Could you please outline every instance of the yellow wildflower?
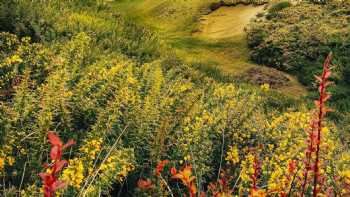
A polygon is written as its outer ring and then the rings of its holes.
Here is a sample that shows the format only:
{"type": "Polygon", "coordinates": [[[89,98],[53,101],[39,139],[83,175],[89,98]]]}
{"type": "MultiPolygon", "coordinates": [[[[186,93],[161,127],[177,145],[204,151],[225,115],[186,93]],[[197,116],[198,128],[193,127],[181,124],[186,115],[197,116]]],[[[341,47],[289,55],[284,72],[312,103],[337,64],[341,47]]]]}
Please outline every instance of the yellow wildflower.
{"type": "Polygon", "coordinates": [[[98,152],[100,152],[101,148],[102,140],[101,138],[97,139],[93,139],[89,141],[86,141],[85,145],[82,147],[80,149],[81,152],[84,153],[88,156],[90,160],[94,160],[98,152]]]}
{"type": "Polygon", "coordinates": [[[191,157],[192,156],[188,155],[184,157],[184,160],[187,161],[191,160],[191,157]]]}
{"type": "Polygon", "coordinates": [[[270,85],[266,83],[265,83],[260,86],[260,87],[263,92],[268,92],[270,89],[270,85]]]}
{"type": "Polygon", "coordinates": [[[344,177],[345,182],[348,184],[350,184],[350,170],[347,170],[339,172],[340,175],[343,179],[344,177]]]}
{"type": "Polygon", "coordinates": [[[79,189],[84,178],[84,169],[83,162],[80,160],[76,158],[71,160],[70,160],[68,168],[67,168],[64,170],[63,171],[62,179],[68,182],[68,184],[74,187],[79,189]]]}
{"type": "Polygon", "coordinates": [[[7,161],[9,165],[10,166],[11,166],[15,163],[15,159],[11,156],[9,156],[7,157],[7,161]]]}
{"type": "Polygon", "coordinates": [[[5,163],[5,159],[1,157],[0,158],[0,171],[2,171],[4,167],[5,163]]]}
{"type": "Polygon", "coordinates": [[[229,152],[228,150],[227,155],[225,159],[225,160],[233,164],[235,164],[239,162],[240,160],[239,155],[239,151],[237,147],[236,146],[232,147],[231,145],[229,152]]]}
{"type": "Polygon", "coordinates": [[[8,61],[5,63],[9,64],[20,63],[24,62],[23,61],[20,57],[19,55],[14,55],[12,56],[8,58],[7,59],[6,61],[8,61]]]}

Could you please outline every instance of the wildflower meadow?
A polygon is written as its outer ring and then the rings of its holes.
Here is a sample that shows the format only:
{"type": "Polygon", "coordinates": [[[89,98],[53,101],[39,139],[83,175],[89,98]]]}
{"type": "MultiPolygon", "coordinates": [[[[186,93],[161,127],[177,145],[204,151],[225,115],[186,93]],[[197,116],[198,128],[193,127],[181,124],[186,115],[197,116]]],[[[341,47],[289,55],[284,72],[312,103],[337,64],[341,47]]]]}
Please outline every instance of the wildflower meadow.
{"type": "Polygon", "coordinates": [[[237,197],[350,197],[350,166],[348,88],[347,83],[349,60],[350,5],[348,1],[287,1],[143,0],[43,0],[0,0],[0,197],[98,197],[102,196],[121,197],[237,197]],[[231,20],[229,13],[250,18],[242,21],[242,29],[231,32],[223,23],[231,20]],[[306,30],[316,21],[323,23],[311,32],[306,30]],[[225,30],[229,36],[219,32],[225,30]]]}

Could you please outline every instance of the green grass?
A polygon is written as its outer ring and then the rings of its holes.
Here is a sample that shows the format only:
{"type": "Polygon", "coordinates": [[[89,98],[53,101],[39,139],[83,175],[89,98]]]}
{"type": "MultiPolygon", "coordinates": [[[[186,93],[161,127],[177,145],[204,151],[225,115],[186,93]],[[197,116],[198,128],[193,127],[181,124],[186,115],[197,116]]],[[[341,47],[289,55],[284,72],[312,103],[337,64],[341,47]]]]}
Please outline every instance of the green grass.
{"type": "MultiPolygon", "coordinates": [[[[185,62],[217,80],[226,81],[233,81],[230,79],[238,78],[248,70],[255,67],[260,66],[249,61],[249,51],[246,40],[244,30],[232,37],[213,39],[204,33],[200,32],[203,20],[202,15],[206,18],[211,17],[208,13],[210,3],[215,2],[212,0],[193,0],[190,2],[182,0],[175,1],[165,0],[123,0],[114,3],[113,8],[121,14],[155,30],[162,42],[175,52],[175,54],[185,62]]],[[[296,95],[304,95],[307,91],[295,80],[291,80],[290,84],[284,88],[280,88],[279,91],[289,94],[296,95]]],[[[244,18],[244,23],[248,23],[249,19],[244,18]]],[[[230,21],[235,16],[228,16],[230,21]]],[[[226,24],[218,24],[220,28],[226,24]]],[[[235,10],[241,12],[240,8],[235,10]]],[[[211,20],[217,21],[215,17],[211,20]]],[[[227,31],[237,31],[231,29],[227,31]]],[[[252,9],[257,10],[253,6],[252,9]]],[[[250,9],[245,7],[243,9],[250,9]]]]}

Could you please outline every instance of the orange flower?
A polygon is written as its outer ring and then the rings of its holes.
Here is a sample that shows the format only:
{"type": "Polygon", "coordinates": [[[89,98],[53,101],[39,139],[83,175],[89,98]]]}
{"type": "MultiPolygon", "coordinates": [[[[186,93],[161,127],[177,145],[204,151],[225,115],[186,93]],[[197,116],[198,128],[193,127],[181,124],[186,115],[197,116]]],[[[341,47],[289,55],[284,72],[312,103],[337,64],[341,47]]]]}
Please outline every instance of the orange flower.
{"type": "Polygon", "coordinates": [[[180,172],[172,176],[173,179],[180,179],[185,185],[189,185],[195,178],[196,177],[192,176],[192,167],[190,164],[189,166],[185,166],[183,170],[179,171],[180,172]]]}
{"type": "Polygon", "coordinates": [[[256,189],[257,190],[252,190],[250,197],[266,197],[267,195],[265,191],[264,190],[256,189]]]}
{"type": "Polygon", "coordinates": [[[190,196],[195,196],[196,192],[197,194],[197,189],[195,184],[192,182],[191,182],[189,186],[188,184],[189,193],[190,191],[190,196]]]}
{"type": "Polygon", "coordinates": [[[169,162],[169,160],[162,160],[164,161],[160,161],[157,165],[156,167],[155,174],[157,176],[159,176],[161,172],[162,172],[164,168],[169,162]]]}
{"type": "Polygon", "coordinates": [[[138,187],[143,190],[147,190],[152,188],[153,187],[152,183],[149,179],[145,180],[143,179],[139,179],[137,183],[138,187]]]}
{"type": "Polygon", "coordinates": [[[197,189],[195,183],[193,182],[195,179],[194,175],[193,177],[192,174],[192,167],[190,164],[189,166],[185,166],[183,170],[182,170],[177,173],[176,174],[176,169],[174,168],[171,169],[171,173],[173,174],[172,178],[175,179],[180,179],[184,185],[188,188],[191,197],[196,195],[195,194],[197,193],[197,189]]]}

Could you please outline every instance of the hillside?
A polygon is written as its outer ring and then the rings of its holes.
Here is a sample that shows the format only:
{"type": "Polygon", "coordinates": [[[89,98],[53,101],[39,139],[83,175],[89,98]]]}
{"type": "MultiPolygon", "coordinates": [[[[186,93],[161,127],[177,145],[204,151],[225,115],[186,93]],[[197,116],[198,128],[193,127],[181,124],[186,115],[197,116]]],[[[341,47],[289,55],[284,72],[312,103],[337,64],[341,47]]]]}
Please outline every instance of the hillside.
{"type": "MultiPolygon", "coordinates": [[[[304,9],[308,11],[323,9],[322,5],[306,2],[294,5],[288,3],[255,1],[173,0],[75,0],[53,1],[10,0],[0,2],[0,158],[1,196],[35,196],[54,197],[92,196],[187,196],[194,197],[245,196],[254,197],[277,196],[347,196],[350,192],[350,161],[348,123],[328,119],[328,114],[337,116],[326,107],[333,101],[327,90],[336,87],[330,85],[338,75],[333,66],[341,56],[337,51],[327,57],[319,56],[319,62],[325,63],[319,68],[320,76],[314,83],[319,87],[315,105],[311,105],[313,89],[298,82],[299,76],[288,70],[279,68],[271,63],[274,54],[258,54],[270,46],[267,37],[261,36],[274,29],[284,31],[283,27],[270,27],[270,19],[286,23],[285,14],[296,20],[292,10],[304,9]]],[[[343,19],[347,12],[346,5],[330,4],[343,19]]]]}
{"type": "Polygon", "coordinates": [[[122,1],[115,6],[121,13],[133,18],[137,18],[138,23],[145,24],[157,30],[161,38],[165,43],[169,44],[179,57],[190,64],[195,64],[198,69],[203,71],[211,76],[220,80],[232,80],[248,82],[257,85],[268,83],[281,92],[294,97],[303,96],[306,94],[305,88],[301,85],[291,76],[268,67],[262,68],[253,63],[249,59],[249,51],[247,46],[246,35],[244,30],[251,20],[255,20],[255,15],[264,10],[264,5],[253,5],[249,6],[239,5],[235,7],[230,7],[224,6],[212,12],[210,6],[214,1],[193,1],[189,2],[183,1],[174,2],[170,1],[132,1],[122,1]]]}

